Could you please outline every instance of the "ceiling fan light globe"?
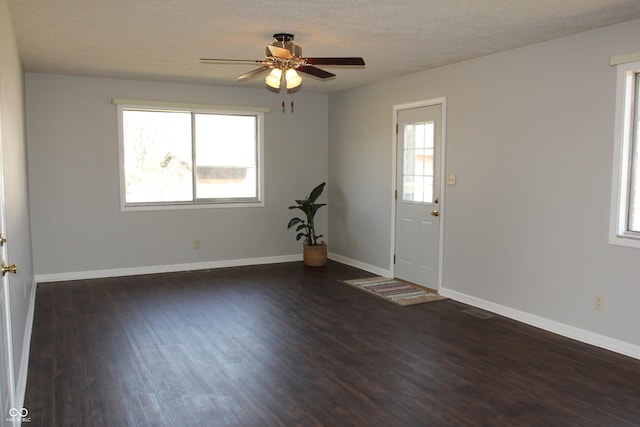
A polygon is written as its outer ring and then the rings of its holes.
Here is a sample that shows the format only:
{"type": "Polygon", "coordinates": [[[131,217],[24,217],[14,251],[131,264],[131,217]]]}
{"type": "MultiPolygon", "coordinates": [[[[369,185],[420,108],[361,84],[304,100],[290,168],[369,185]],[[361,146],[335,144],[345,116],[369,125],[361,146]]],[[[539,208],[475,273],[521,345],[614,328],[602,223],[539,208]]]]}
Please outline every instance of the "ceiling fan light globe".
{"type": "Polygon", "coordinates": [[[302,79],[297,72],[293,69],[288,69],[285,74],[287,83],[287,89],[294,89],[298,87],[302,83],[302,79]]]}
{"type": "Polygon", "coordinates": [[[279,68],[275,68],[266,76],[265,81],[266,85],[275,89],[279,89],[280,87],[280,82],[282,74],[282,72],[279,68]]]}
{"type": "MultiPolygon", "coordinates": [[[[279,89],[281,85],[282,77],[282,70],[278,68],[274,68],[265,78],[265,84],[270,87],[275,89],[279,89]]],[[[300,86],[302,82],[302,79],[298,73],[293,69],[287,69],[285,73],[286,87],[289,90],[294,89],[300,86]]]]}

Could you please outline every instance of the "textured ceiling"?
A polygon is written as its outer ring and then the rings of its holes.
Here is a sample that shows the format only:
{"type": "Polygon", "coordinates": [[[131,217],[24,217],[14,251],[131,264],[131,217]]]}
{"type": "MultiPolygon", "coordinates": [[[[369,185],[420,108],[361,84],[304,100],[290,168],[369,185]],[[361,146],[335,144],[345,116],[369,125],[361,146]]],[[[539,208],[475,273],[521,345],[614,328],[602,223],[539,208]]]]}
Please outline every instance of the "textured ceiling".
{"type": "Polygon", "coordinates": [[[362,56],[367,64],[365,69],[325,68],[338,76],[325,82],[305,76],[302,91],[331,92],[435,67],[608,25],[640,18],[640,0],[300,0],[296,1],[266,0],[256,1],[222,0],[7,0],[25,71],[250,87],[264,87],[264,79],[258,78],[249,82],[237,82],[235,77],[254,68],[250,65],[204,65],[199,63],[199,57],[263,59],[266,44],[272,42],[272,34],[279,32],[293,33],[305,56],[362,56]]]}

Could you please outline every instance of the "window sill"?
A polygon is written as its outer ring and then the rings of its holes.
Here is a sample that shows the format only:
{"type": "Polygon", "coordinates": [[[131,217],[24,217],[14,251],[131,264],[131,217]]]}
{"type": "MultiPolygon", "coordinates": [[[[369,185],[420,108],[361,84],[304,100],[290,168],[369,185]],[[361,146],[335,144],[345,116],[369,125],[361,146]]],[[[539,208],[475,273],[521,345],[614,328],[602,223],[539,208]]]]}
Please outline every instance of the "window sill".
{"type": "Polygon", "coordinates": [[[638,248],[640,249],[640,236],[632,235],[634,236],[628,235],[617,235],[613,236],[610,236],[609,240],[609,244],[613,245],[629,247],[638,248]]]}
{"type": "Polygon", "coordinates": [[[145,205],[129,205],[121,206],[121,212],[150,211],[188,210],[200,209],[235,208],[257,208],[264,207],[264,202],[250,202],[246,203],[211,203],[189,204],[145,205]]]}

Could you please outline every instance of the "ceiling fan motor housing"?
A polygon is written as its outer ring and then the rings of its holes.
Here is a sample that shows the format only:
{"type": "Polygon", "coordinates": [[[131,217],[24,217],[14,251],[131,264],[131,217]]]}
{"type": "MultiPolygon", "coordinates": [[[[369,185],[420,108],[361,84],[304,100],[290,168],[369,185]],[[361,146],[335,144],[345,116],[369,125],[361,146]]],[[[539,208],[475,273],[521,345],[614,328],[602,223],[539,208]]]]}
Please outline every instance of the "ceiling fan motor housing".
{"type": "MultiPolygon", "coordinates": [[[[294,44],[293,42],[294,38],[294,34],[284,33],[277,33],[272,36],[276,41],[270,45],[277,47],[287,49],[292,55],[300,57],[302,56],[302,51],[301,47],[294,44]]],[[[271,53],[267,47],[266,49],[266,55],[270,57],[271,53]]]]}

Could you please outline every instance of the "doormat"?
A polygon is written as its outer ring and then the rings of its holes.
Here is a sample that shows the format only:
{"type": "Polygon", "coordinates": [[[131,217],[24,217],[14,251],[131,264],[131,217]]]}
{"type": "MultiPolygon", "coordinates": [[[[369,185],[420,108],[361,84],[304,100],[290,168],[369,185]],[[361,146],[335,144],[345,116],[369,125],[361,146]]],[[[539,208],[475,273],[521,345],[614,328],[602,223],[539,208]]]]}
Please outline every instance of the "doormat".
{"type": "Polygon", "coordinates": [[[396,279],[393,279],[377,276],[368,278],[348,280],[343,280],[342,282],[358,288],[401,305],[405,306],[436,301],[446,300],[447,298],[439,295],[434,291],[430,289],[396,279]]]}

